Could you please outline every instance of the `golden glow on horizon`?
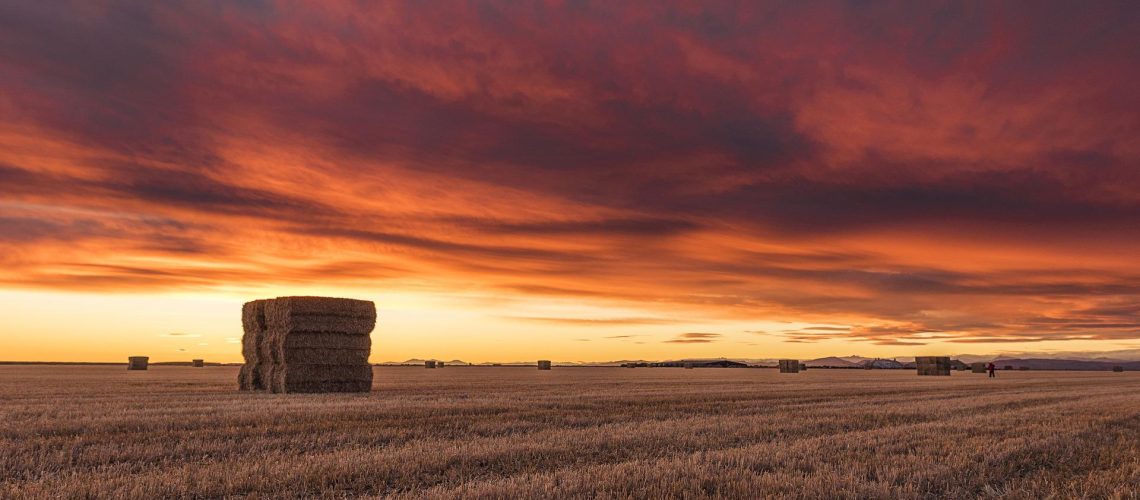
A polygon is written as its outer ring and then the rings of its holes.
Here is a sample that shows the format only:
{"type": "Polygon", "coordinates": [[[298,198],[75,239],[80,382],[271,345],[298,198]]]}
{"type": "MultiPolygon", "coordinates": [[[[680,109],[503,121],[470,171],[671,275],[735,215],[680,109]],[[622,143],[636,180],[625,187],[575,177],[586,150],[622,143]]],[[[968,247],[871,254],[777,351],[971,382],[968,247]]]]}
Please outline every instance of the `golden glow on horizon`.
{"type": "MultiPolygon", "coordinates": [[[[359,289],[308,289],[301,293],[362,298],[378,302],[379,318],[373,338],[372,362],[399,361],[415,358],[459,359],[467,362],[526,361],[547,357],[560,361],[608,361],[628,359],[667,359],[713,357],[769,359],[790,357],[799,359],[856,354],[885,357],[904,357],[935,354],[977,354],[1026,351],[1026,344],[996,343],[977,349],[935,341],[923,346],[873,346],[842,339],[829,339],[806,343],[787,343],[779,332],[822,326],[818,323],[715,321],[688,321],[683,314],[661,315],[660,311],[605,308],[571,303],[551,304],[544,301],[522,300],[487,309],[488,298],[475,295],[440,296],[410,293],[375,294],[359,289]],[[668,343],[688,332],[716,333],[709,343],[668,343]]],[[[274,296],[278,292],[268,290],[255,296],[230,293],[89,294],[30,292],[0,292],[0,299],[8,313],[0,338],[3,361],[72,361],[121,362],[129,355],[147,355],[157,362],[201,358],[213,362],[240,362],[240,305],[250,297],[274,296]]],[[[1037,352],[1137,348],[1136,342],[1089,341],[1038,342],[1028,349],[1037,352]]]]}

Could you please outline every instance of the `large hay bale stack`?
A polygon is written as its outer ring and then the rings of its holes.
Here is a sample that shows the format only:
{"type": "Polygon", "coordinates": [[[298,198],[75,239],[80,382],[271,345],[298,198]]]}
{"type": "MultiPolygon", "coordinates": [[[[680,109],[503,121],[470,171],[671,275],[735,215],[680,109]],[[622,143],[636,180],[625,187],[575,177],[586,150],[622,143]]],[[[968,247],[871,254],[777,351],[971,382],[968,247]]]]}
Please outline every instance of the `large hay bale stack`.
{"type": "Polygon", "coordinates": [[[1124,371],[1124,370],[1123,366],[1113,366],[1112,371],[1115,372],[1120,373],[1124,371]]]}
{"type": "Polygon", "coordinates": [[[949,376],[951,369],[951,361],[949,357],[945,356],[921,356],[915,358],[916,362],[918,375],[923,376],[949,376]]]}
{"type": "Polygon", "coordinates": [[[204,360],[202,359],[193,359],[192,362],[192,367],[200,368],[205,366],[204,364],[204,360]]]}
{"type": "Polygon", "coordinates": [[[972,373],[976,373],[983,374],[987,372],[986,363],[982,362],[975,362],[970,365],[972,373]]]}
{"type": "Polygon", "coordinates": [[[370,334],[375,325],[376,313],[373,302],[350,299],[319,297],[282,297],[274,299],[256,300],[243,305],[243,355],[246,362],[239,373],[239,388],[243,390],[269,390],[275,393],[314,392],[369,392],[372,384],[372,367],[368,362],[371,346],[370,334]]]}
{"type": "Polygon", "coordinates": [[[537,362],[537,366],[539,370],[551,370],[551,361],[549,360],[540,360],[537,362]]]}
{"type": "Polygon", "coordinates": [[[367,392],[371,390],[373,371],[368,361],[371,345],[370,334],[374,328],[376,319],[375,305],[371,302],[351,299],[319,297],[281,297],[265,303],[266,334],[261,345],[267,346],[274,364],[270,371],[269,388],[274,393],[308,392],[367,392]]]}
{"type": "Polygon", "coordinates": [[[149,357],[145,356],[129,356],[128,359],[128,370],[140,370],[144,371],[148,369],[149,357]]]}
{"type": "Polygon", "coordinates": [[[798,373],[800,370],[800,362],[797,360],[792,360],[782,359],[778,361],[779,371],[781,373],[798,373]]]}
{"type": "Polygon", "coordinates": [[[437,362],[433,360],[429,360],[425,361],[425,368],[430,369],[435,369],[437,366],[437,362]]]}

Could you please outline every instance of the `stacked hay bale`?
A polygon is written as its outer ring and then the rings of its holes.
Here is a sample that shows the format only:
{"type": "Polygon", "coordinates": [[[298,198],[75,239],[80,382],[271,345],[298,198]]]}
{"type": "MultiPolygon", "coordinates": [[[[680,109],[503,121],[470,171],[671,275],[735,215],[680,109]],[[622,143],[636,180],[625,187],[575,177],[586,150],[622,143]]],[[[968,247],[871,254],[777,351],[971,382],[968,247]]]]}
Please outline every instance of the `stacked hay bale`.
{"type": "Polygon", "coordinates": [[[243,309],[243,321],[246,325],[246,336],[253,340],[243,339],[243,350],[248,368],[243,368],[239,386],[244,390],[267,389],[275,393],[314,392],[369,392],[372,384],[372,367],[368,362],[371,345],[370,334],[375,325],[376,313],[374,304],[368,301],[321,297],[281,297],[276,299],[249,302],[243,309]],[[247,354],[245,347],[252,344],[257,346],[247,354]]]}
{"type": "Polygon", "coordinates": [[[192,367],[195,367],[200,368],[205,366],[204,364],[204,360],[202,359],[193,359],[192,362],[192,367]]]}
{"type": "Polygon", "coordinates": [[[537,365],[539,370],[551,370],[551,361],[549,360],[538,360],[537,365]]]}
{"type": "Polygon", "coordinates": [[[983,362],[975,362],[970,364],[972,373],[986,373],[986,364],[983,362]]]}
{"type": "Polygon", "coordinates": [[[145,356],[129,356],[128,359],[128,370],[141,370],[146,371],[148,368],[149,357],[145,356]]]}
{"type": "Polygon", "coordinates": [[[425,361],[425,368],[430,369],[435,369],[437,366],[437,362],[433,360],[429,360],[425,361]]]}
{"type": "Polygon", "coordinates": [[[916,362],[918,375],[923,376],[950,376],[951,361],[949,357],[945,356],[921,356],[915,358],[916,362]]]}
{"type": "Polygon", "coordinates": [[[797,360],[792,360],[782,359],[778,361],[779,371],[781,373],[798,373],[800,370],[800,362],[797,360]]]}
{"type": "Polygon", "coordinates": [[[270,299],[249,301],[243,305],[242,314],[243,335],[242,342],[242,353],[245,362],[239,370],[239,390],[266,390],[270,366],[269,361],[271,354],[267,346],[263,345],[266,332],[265,311],[265,305],[270,299]]]}
{"type": "Polygon", "coordinates": [[[443,361],[438,361],[436,362],[437,368],[442,368],[445,366],[445,362],[443,361]]]}
{"type": "Polygon", "coordinates": [[[799,366],[799,371],[807,371],[808,368],[806,364],[802,363],[800,363],[799,366]]]}

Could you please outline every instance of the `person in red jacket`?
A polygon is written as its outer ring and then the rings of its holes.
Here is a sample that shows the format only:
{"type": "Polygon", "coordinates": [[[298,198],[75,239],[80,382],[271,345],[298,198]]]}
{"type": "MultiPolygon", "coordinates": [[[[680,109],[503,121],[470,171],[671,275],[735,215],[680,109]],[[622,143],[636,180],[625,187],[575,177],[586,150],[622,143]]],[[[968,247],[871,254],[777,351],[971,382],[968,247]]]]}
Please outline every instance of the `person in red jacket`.
{"type": "Polygon", "coordinates": [[[996,366],[993,362],[991,362],[987,364],[988,376],[990,378],[995,378],[996,376],[996,366]]]}

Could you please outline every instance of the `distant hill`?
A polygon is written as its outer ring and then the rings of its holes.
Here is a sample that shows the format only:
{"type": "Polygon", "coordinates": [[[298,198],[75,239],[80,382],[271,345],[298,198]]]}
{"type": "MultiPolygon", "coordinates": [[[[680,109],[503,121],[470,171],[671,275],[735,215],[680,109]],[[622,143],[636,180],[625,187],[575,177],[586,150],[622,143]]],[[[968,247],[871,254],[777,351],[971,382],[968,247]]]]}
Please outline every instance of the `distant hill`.
{"type": "Polygon", "coordinates": [[[865,368],[882,369],[904,369],[904,364],[892,359],[871,359],[869,360],[865,360],[857,364],[865,368]]]}
{"type": "Polygon", "coordinates": [[[858,368],[862,367],[858,363],[852,362],[842,358],[836,357],[826,357],[803,362],[808,368],[858,368]]]}

